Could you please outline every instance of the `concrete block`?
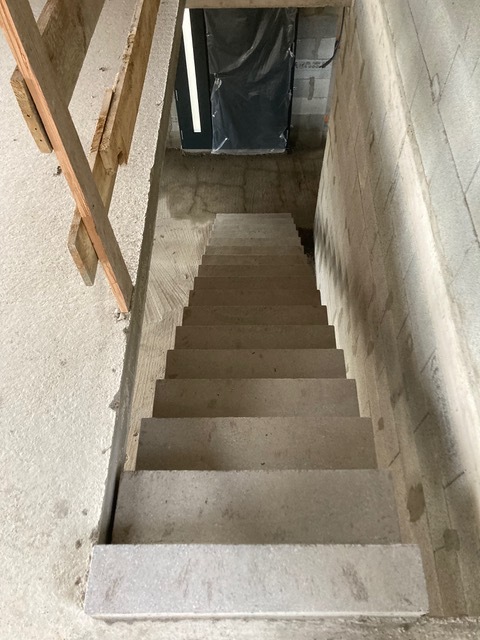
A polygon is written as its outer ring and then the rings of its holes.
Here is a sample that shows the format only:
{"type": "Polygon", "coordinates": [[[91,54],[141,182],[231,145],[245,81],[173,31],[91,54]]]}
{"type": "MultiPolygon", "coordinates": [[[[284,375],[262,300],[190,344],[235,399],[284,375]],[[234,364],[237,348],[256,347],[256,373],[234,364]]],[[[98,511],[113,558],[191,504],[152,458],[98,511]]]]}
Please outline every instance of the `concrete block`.
{"type": "Polygon", "coordinates": [[[335,334],[333,326],[317,324],[313,325],[285,325],[237,325],[219,326],[178,326],[176,332],[175,349],[187,350],[194,349],[210,349],[214,350],[223,349],[283,349],[287,350],[296,349],[335,349],[335,334]]]}
{"type": "Polygon", "coordinates": [[[431,79],[425,67],[419,76],[416,90],[412,102],[410,116],[415,130],[417,142],[419,147],[423,166],[427,180],[430,181],[437,166],[437,160],[439,156],[447,151],[448,143],[444,125],[440,113],[432,95],[431,79]]]}
{"type": "Polygon", "coordinates": [[[154,400],[153,417],[229,417],[242,416],[246,417],[307,416],[347,416],[354,417],[359,415],[355,381],[342,379],[184,379],[173,380],[157,380],[154,400]]]}
{"type": "Polygon", "coordinates": [[[86,597],[85,610],[88,615],[107,620],[161,619],[193,617],[210,618],[240,617],[293,618],[339,616],[384,616],[417,617],[429,611],[420,555],[417,547],[408,545],[184,545],[98,545],[94,548],[86,597]]]}
{"type": "Polygon", "coordinates": [[[327,98],[308,98],[298,97],[293,99],[292,104],[292,115],[312,115],[319,119],[327,112],[328,102],[327,98]]]}
{"type": "Polygon", "coordinates": [[[136,470],[155,469],[185,470],[298,469],[373,469],[377,467],[371,419],[365,418],[279,417],[238,418],[190,418],[144,419],[141,425],[136,463],[136,470]]]}
{"type": "Polygon", "coordinates": [[[297,245],[284,245],[280,246],[272,245],[253,245],[247,246],[223,245],[207,246],[205,253],[205,255],[278,255],[287,255],[291,254],[304,256],[303,250],[299,243],[297,245]]]}
{"type": "Polygon", "coordinates": [[[195,291],[216,289],[229,290],[235,290],[239,289],[252,291],[258,289],[288,290],[292,289],[312,291],[317,292],[315,278],[312,272],[310,275],[302,276],[272,276],[250,277],[246,276],[240,277],[231,276],[209,277],[196,277],[194,281],[194,287],[195,291]]]}
{"type": "Polygon", "coordinates": [[[466,198],[468,206],[476,232],[478,237],[480,237],[480,167],[478,168],[466,193],[466,198]]]}
{"type": "Polygon", "coordinates": [[[302,252],[297,252],[285,255],[203,255],[202,262],[203,265],[242,265],[259,266],[266,265],[273,266],[307,264],[307,260],[306,255],[302,252]]]}
{"type": "Polygon", "coordinates": [[[182,322],[183,326],[198,325],[253,325],[257,324],[264,325],[299,325],[328,324],[326,307],[313,305],[307,306],[300,305],[276,306],[233,306],[202,306],[185,308],[182,322]]]}
{"type": "Polygon", "coordinates": [[[243,470],[239,471],[147,471],[125,472],[121,476],[112,536],[114,544],[367,544],[384,544],[399,543],[400,536],[391,479],[388,470],[243,470]]]}
{"type": "MultiPolygon", "coordinates": [[[[477,168],[480,156],[480,125],[478,121],[478,111],[477,106],[480,101],[480,68],[476,67],[476,72],[473,77],[461,49],[457,50],[457,42],[455,42],[455,49],[451,69],[443,69],[444,73],[448,72],[448,77],[439,104],[439,108],[445,128],[463,190],[467,190],[477,168]],[[465,126],[467,122],[470,126],[465,126]]],[[[442,51],[444,47],[438,47],[438,41],[434,41],[437,51],[442,51]]]]}
{"type": "Polygon", "coordinates": [[[200,265],[198,272],[198,277],[215,278],[234,277],[238,278],[281,277],[292,277],[307,276],[314,277],[314,273],[312,267],[306,264],[297,264],[283,265],[200,265]]]}
{"type": "Polygon", "coordinates": [[[236,306],[287,305],[314,305],[321,306],[320,296],[319,292],[312,290],[272,290],[268,289],[248,290],[239,289],[233,290],[212,289],[210,290],[203,290],[191,291],[189,301],[190,306],[228,306],[232,305],[236,306]]]}
{"type": "Polygon", "coordinates": [[[165,378],[327,378],[346,377],[343,351],[335,349],[300,349],[282,348],[272,349],[264,348],[252,350],[248,349],[206,349],[202,347],[198,349],[178,349],[168,351],[167,356],[165,378]]]}

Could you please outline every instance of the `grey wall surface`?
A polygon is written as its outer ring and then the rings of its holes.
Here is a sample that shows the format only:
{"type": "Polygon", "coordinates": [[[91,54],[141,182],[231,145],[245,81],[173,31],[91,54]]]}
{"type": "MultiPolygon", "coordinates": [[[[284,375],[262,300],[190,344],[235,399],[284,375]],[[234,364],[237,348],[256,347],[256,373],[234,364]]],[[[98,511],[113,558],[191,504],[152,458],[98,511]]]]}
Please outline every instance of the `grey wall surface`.
{"type": "Polygon", "coordinates": [[[297,43],[292,110],[292,126],[290,140],[294,147],[301,148],[318,148],[324,144],[326,134],[325,117],[329,110],[329,100],[332,71],[332,64],[322,70],[321,65],[328,61],[333,54],[336,37],[339,12],[338,8],[326,7],[325,8],[299,9],[297,43]]]}
{"type": "Polygon", "coordinates": [[[449,615],[480,614],[480,291],[479,283],[480,265],[480,127],[478,117],[480,98],[480,4],[468,1],[452,3],[446,0],[357,0],[348,16],[341,54],[335,69],[336,80],[316,218],[316,268],[322,295],[336,329],[339,346],[345,349],[349,374],[357,379],[362,412],[373,416],[379,462],[394,472],[404,540],[420,543],[428,579],[432,613],[449,615]]]}

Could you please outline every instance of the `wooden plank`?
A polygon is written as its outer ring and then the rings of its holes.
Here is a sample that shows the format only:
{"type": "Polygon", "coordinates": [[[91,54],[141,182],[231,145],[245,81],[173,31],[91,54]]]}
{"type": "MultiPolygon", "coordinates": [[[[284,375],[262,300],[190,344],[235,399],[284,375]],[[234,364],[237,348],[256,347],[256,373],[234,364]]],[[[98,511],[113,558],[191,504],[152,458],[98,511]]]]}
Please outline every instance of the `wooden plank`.
{"type": "MultiPolygon", "coordinates": [[[[47,0],[38,20],[38,27],[54,70],[60,91],[66,103],[70,101],[93,33],[105,0],[47,0]]],[[[40,117],[22,74],[17,66],[11,77],[11,84],[24,118],[40,151],[48,153],[52,151],[52,147],[40,117]]]]}
{"type": "MultiPolygon", "coordinates": [[[[106,170],[99,152],[100,144],[113,95],[112,89],[106,89],[90,150],[89,163],[107,213],[111,202],[116,176],[116,171],[110,172],[106,170]]],[[[71,225],[67,242],[68,247],[74,261],[86,285],[90,286],[94,285],[98,262],[98,258],[82,219],[79,211],[76,207],[71,225]]]]}
{"type": "Polygon", "coordinates": [[[132,22],[128,36],[121,69],[117,76],[114,88],[114,96],[102,139],[100,150],[105,166],[110,170],[114,170],[116,166],[127,162],[140,102],[159,8],[160,0],[138,0],[136,5],[132,22]]]}
{"type": "Polygon", "coordinates": [[[290,7],[294,8],[329,7],[348,7],[352,5],[352,0],[187,0],[187,7],[193,9],[212,9],[247,8],[285,8],[290,7]]]}
{"type": "MultiPolygon", "coordinates": [[[[161,74],[160,91],[156,101],[162,105],[157,147],[160,152],[162,161],[165,148],[169,125],[170,109],[172,103],[179,49],[181,41],[181,29],[183,13],[183,1],[173,0],[162,0],[159,12],[161,23],[161,57],[162,65],[157,72],[161,74]]],[[[97,265],[97,256],[88,237],[75,214],[69,234],[68,245],[74,260],[86,284],[91,286],[94,282],[97,265]]],[[[102,124],[106,111],[106,105],[102,105],[102,114],[98,120],[96,133],[94,137],[98,140],[92,144],[93,155],[90,160],[93,164],[93,173],[105,205],[108,211],[111,195],[110,187],[113,191],[118,163],[113,162],[113,172],[108,172],[98,151],[98,144],[102,136],[102,124]]]]}
{"type": "Polygon", "coordinates": [[[128,271],[108,218],[100,195],[69,111],[56,82],[55,74],[28,0],[0,0],[0,23],[15,59],[26,82],[46,130],[95,250],[102,264],[121,311],[127,311],[130,304],[133,288],[128,271]]]}

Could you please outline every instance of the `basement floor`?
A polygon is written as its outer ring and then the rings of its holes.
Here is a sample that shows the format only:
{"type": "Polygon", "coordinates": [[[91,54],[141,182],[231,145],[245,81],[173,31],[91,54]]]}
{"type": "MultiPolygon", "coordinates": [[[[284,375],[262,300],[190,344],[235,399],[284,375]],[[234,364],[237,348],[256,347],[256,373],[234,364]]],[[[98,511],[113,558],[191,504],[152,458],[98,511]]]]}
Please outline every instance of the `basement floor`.
{"type": "Polygon", "coordinates": [[[151,416],[155,380],[163,377],[166,354],[173,346],[175,328],[180,323],[183,310],[207,241],[209,229],[216,213],[227,212],[292,213],[308,252],[315,211],[323,151],[301,151],[283,155],[251,156],[184,155],[181,151],[170,149],[166,153],[150,272],[148,290],[131,424],[128,441],[126,469],[134,469],[140,419],[151,416]]]}

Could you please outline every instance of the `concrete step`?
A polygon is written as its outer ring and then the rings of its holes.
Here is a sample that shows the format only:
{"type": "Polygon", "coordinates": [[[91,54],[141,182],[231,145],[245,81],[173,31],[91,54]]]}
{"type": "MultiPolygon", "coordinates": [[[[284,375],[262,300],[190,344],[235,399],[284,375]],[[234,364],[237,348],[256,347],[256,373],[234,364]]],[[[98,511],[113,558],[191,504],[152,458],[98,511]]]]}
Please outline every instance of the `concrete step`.
{"type": "Polygon", "coordinates": [[[400,533],[390,472],[383,470],[249,470],[245,471],[148,471],[124,472],[121,477],[115,514],[112,540],[114,544],[385,544],[400,542],[400,533]]]}
{"type": "Polygon", "coordinates": [[[291,469],[373,469],[377,467],[372,423],[370,418],[302,417],[285,417],[238,418],[197,418],[143,419],[141,425],[135,469],[194,470],[291,469]]]}
{"type": "Polygon", "coordinates": [[[257,289],[308,289],[317,292],[316,281],[312,273],[311,275],[293,276],[287,276],[237,277],[233,276],[215,277],[196,277],[194,281],[194,290],[209,289],[246,289],[250,290],[257,289]]]}
{"type": "Polygon", "coordinates": [[[310,278],[314,278],[314,273],[312,268],[306,264],[293,264],[289,265],[277,265],[273,266],[267,265],[260,266],[240,265],[200,265],[198,271],[198,277],[203,278],[245,277],[248,278],[273,277],[281,278],[284,277],[295,277],[304,276],[310,278]]]}
{"type": "Polygon", "coordinates": [[[186,326],[195,325],[230,325],[235,324],[242,325],[253,325],[257,324],[270,325],[293,325],[328,324],[326,307],[313,305],[298,305],[284,306],[278,305],[276,306],[204,306],[188,307],[184,309],[182,324],[186,326]]]}
{"type": "Polygon", "coordinates": [[[259,306],[263,305],[267,306],[278,305],[286,306],[291,305],[312,305],[321,306],[321,301],[319,292],[315,289],[309,290],[302,289],[298,290],[286,289],[282,290],[266,289],[251,290],[247,289],[217,289],[205,290],[200,289],[189,292],[189,306],[259,306]]]}
{"type": "Polygon", "coordinates": [[[299,236],[292,236],[289,234],[288,236],[266,237],[248,237],[222,236],[210,237],[208,247],[219,246],[246,246],[250,247],[259,246],[276,246],[280,248],[290,246],[301,247],[299,236]]]}
{"type": "Polygon", "coordinates": [[[292,350],[301,349],[336,349],[334,326],[317,324],[297,326],[293,325],[250,325],[180,326],[176,328],[175,348],[184,350],[197,349],[276,349],[292,350]]]}
{"type": "Polygon", "coordinates": [[[235,230],[242,231],[246,229],[257,230],[279,229],[282,230],[290,229],[297,233],[297,228],[292,219],[278,219],[258,220],[255,219],[251,220],[245,220],[241,221],[231,220],[215,221],[212,227],[213,231],[220,230],[235,230]]]}
{"type": "Polygon", "coordinates": [[[344,379],[170,379],[157,381],[154,400],[153,417],[235,417],[316,416],[359,417],[359,411],[355,381],[344,379]]]}
{"type": "Polygon", "coordinates": [[[271,267],[289,265],[308,265],[306,256],[302,251],[294,254],[280,255],[204,255],[202,259],[202,265],[218,265],[222,266],[235,265],[267,266],[271,267]]]}
{"type": "Polygon", "coordinates": [[[283,225],[284,228],[278,229],[273,227],[265,229],[236,229],[232,228],[224,229],[219,228],[213,230],[210,236],[210,241],[213,239],[236,238],[243,241],[242,243],[245,244],[251,239],[269,239],[274,240],[279,243],[281,243],[287,238],[293,239],[299,242],[299,237],[297,231],[289,226],[283,225]]]}
{"type": "Polygon", "coordinates": [[[216,214],[215,221],[224,220],[234,220],[232,219],[241,220],[250,220],[261,219],[265,220],[270,219],[293,219],[292,214],[283,212],[281,213],[268,213],[250,212],[236,213],[224,212],[216,214]]]}
{"type": "Polygon", "coordinates": [[[195,349],[176,349],[167,353],[165,378],[306,378],[346,378],[343,350],[334,349],[207,349],[203,348],[195,349]]]}
{"type": "Polygon", "coordinates": [[[419,617],[428,611],[428,601],[419,548],[412,545],[179,545],[164,544],[160,545],[98,545],[94,547],[84,610],[88,615],[109,621],[119,620],[189,618],[275,618],[279,619],[369,616],[419,617]]]}
{"type": "Polygon", "coordinates": [[[275,245],[240,246],[224,245],[207,246],[204,255],[223,255],[227,256],[242,255],[287,255],[291,254],[295,255],[306,256],[305,255],[300,243],[293,245],[283,245],[279,246],[275,245]]]}

